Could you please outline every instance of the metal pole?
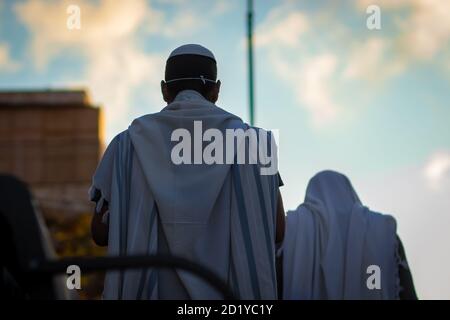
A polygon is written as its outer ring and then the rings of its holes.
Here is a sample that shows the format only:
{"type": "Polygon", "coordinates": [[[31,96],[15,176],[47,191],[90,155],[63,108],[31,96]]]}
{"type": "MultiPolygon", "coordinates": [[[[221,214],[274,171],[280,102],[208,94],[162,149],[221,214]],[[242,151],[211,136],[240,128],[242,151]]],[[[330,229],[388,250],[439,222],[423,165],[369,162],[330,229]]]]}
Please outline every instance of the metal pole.
{"type": "Polygon", "coordinates": [[[250,125],[254,125],[254,91],[253,68],[253,41],[252,37],[253,27],[253,0],[247,0],[247,36],[248,52],[248,56],[249,88],[249,109],[250,125]]]}

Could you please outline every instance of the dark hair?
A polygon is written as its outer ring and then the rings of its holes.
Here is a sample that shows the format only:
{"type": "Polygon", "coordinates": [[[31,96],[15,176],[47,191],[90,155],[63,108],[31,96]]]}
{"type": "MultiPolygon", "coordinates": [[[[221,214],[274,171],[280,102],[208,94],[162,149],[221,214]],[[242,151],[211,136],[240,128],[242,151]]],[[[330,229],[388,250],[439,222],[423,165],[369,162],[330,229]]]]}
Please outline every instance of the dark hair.
{"type": "MultiPolygon", "coordinates": [[[[179,55],[168,58],[166,63],[165,76],[165,80],[168,81],[175,79],[186,78],[198,78],[203,77],[210,80],[216,81],[217,77],[217,68],[216,61],[213,59],[205,56],[189,54],[179,55]]],[[[174,97],[181,91],[191,89],[189,90],[194,90],[205,96],[214,88],[215,83],[208,81],[204,82],[200,79],[191,79],[187,80],[179,80],[167,83],[167,88],[170,94],[174,97]]]]}

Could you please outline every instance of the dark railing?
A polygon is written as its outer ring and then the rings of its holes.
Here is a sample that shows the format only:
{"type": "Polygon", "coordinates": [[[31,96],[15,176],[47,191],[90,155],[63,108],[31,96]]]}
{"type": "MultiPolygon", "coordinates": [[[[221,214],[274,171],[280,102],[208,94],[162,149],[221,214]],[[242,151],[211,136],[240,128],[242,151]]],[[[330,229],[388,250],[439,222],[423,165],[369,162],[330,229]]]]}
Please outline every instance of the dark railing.
{"type": "Polygon", "coordinates": [[[69,265],[77,265],[84,272],[131,269],[154,268],[170,268],[188,271],[206,281],[214,288],[223,294],[225,299],[236,299],[233,293],[223,280],[210,270],[199,264],[179,257],[160,255],[109,257],[75,257],[52,260],[48,258],[45,247],[51,246],[50,240],[42,236],[46,233],[46,227],[42,222],[38,210],[34,207],[31,195],[26,185],[15,177],[0,174],[0,229],[4,247],[10,250],[3,255],[7,258],[0,265],[0,272],[6,270],[20,288],[24,291],[25,295],[31,298],[45,299],[56,297],[55,289],[51,284],[53,275],[66,273],[69,265]]]}
{"type": "Polygon", "coordinates": [[[236,297],[227,285],[214,273],[205,267],[191,261],[181,258],[163,255],[149,255],[145,256],[104,257],[86,258],[81,257],[65,258],[57,260],[40,261],[33,261],[30,266],[30,272],[46,275],[48,276],[61,273],[66,273],[68,265],[77,265],[84,273],[89,272],[113,270],[152,268],[169,268],[185,270],[192,273],[206,281],[223,295],[225,300],[236,300],[236,297]]]}

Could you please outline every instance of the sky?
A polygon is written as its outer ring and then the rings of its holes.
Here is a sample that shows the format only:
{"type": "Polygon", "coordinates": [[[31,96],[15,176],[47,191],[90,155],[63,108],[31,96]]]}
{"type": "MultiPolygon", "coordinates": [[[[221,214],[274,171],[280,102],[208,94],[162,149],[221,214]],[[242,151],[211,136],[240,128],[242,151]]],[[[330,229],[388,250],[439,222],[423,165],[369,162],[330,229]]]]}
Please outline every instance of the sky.
{"type": "MultiPolygon", "coordinates": [[[[254,0],[256,126],[279,130],[280,172],[285,183],[282,193],[286,209],[294,209],[302,202],[308,180],[317,172],[327,169],[340,171],[349,177],[363,202],[373,210],[393,215],[397,219],[398,232],[404,243],[420,299],[450,299],[450,25],[450,0],[404,0],[292,1],[254,0]],[[380,7],[380,29],[370,30],[366,23],[372,12],[365,12],[369,4],[380,7]]],[[[106,143],[129,125],[134,118],[158,111],[164,107],[158,84],[164,75],[164,62],[171,50],[184,43],[199,43],[213,51],[218,62],[218,75],[222,82],[219,106],[248,121],[245,1],[169,0],[96,0],[0,0],[0,89],[87,88],[94,103],[103,107],[106,121],[106,143]],[[68,29],[69,5],[80,7],[81,29],[68,29]]]]}

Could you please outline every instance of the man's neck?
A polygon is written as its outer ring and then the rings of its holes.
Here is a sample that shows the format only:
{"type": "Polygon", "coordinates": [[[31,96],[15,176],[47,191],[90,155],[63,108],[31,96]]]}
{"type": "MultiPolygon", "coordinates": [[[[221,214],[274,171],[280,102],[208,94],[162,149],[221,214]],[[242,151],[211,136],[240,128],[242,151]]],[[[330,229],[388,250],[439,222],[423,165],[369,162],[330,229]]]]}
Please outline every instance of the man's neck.
{"type": "Polygon", "coordinates": [[[185,90],[183,90],[179,92],[176,96],[173,101],[193,100],[207,100],[202,94],[197,91],[189,89],[185,90]]]}

